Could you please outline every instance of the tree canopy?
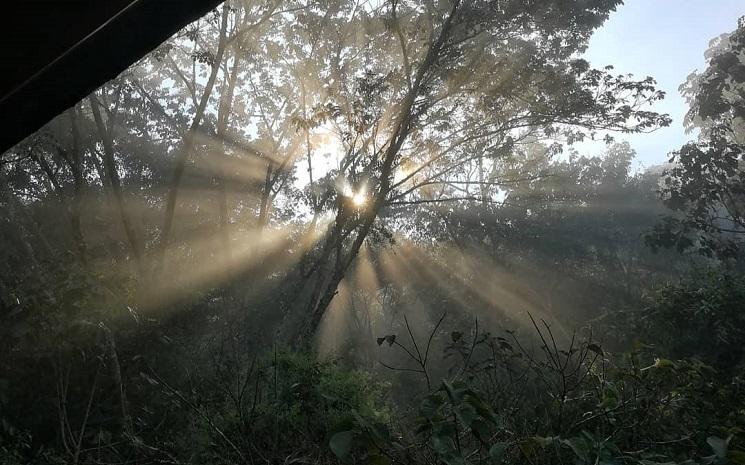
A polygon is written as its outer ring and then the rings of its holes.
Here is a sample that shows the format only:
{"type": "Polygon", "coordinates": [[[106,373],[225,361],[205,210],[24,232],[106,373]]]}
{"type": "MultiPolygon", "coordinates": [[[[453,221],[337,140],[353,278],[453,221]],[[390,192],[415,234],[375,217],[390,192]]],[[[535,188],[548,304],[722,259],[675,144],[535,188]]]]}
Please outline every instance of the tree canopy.
{"type": "Polygon", "coordinates": [[[662,191],[668,206],[681,215],[667,217],[655,233],[652,241],[667,246],[674,246],[681,250],[696,249],[708,255],[717,254],[729,257],[737,252],[745,226],[742,207],[743,199],[743,157],[745,150],[745,24],[741,18],[737,30],[713,39],[707,52],[708,68],[701,73],[693,73],[681,88],[683,95],[687,97],[690,107],[686,120],[689,129],[699,131],[698,141],[689,143],[673,153],[672,160],[676,165],[668,171],[662,191]]]}

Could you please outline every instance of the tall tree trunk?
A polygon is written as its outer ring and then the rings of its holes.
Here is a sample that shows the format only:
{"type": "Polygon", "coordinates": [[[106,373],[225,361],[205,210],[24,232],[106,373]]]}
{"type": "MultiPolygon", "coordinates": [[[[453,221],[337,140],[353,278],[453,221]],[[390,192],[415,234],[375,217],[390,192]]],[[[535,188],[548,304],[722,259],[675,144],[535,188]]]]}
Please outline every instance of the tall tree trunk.
{"type": "MultiPolygon", "coordinates": [[[[310,141],[310,131],[308,121],[309,119],[307,109],[306,92],[305,85],[302,79],[300,80],[301,90],[301,98],[303,114],[305,121],[304,127],[307,163],[308,167],[309,182],[309,186],[311,201],[311,206],[314,213],[317,213],[318,208],[316,196],[314,190],[315,186],[314,185],[312,161],[312,147],[310,141]]],[[[313,45],[315,46],[315,41],[313,45]]]]}
{"type": "Polygon", "coordinates": [[[227,192],[227,183],[229,178],[227,158],[228,159],[226,143],[228,124],[233,105],[234,92],[236,84],[240,61],[240,49],[235,45],[232,69],[227,79],[227,88],[221,96],[218,112],[217,136],[219,140],[220,148],[220,153],[217,154],[217,164],[218,168],[215,178],[217,189],[218,198],[219,218],[220,229],[222,238],[222,244],[224,249],[225,259],[230,260],[231,256],[231,250],[229,224],[229,210],[227,192]]]}
{"type": "Polygon", "coordinates": [[[487,189],[483,163],[483,155],[478,157],[478,174],[479,178],[480,198],[483,207],[486,209],[487,203],[488,194],[487,189]]]}
{"type": "Polygon", "coordinates": [[[73,234],[76,245],[81,262],[85,264],[87,261],[87,246],[82,233],[81,220],[85,191],[85,183],[83,171],[82,152],[78,122],[77,116],[75,112],[75,108],[68,109],[68,115],[70,119],[73,143],[68,162],[73,176],[73,182],[74,192],[73,201],[70,209],[73,234]]]}
{"type": "Polygon", "coordinates": [[[98,326],[104,334],[108,348],[108,356],[110,363],[112,377],[118,391],[119,401],[122,420],[122,424],[124,431],[127,436],[131,437],[133,433],[133,428],[132,421],[129,409],[129,404],[121,371],[121,367],[117,351],[115,340],[111,331],[102,321],[98,326]]]}
{"type": "MultiPolygon", "coordinates": [[[[107,174],[102,163],[102,158],[92,142],[88,141],[88,150],[90,158],[96,170],[98,176],[101,182],[104,200],[104,204],[111,219],[111,224],[116,224],[118,220],[117,207],[112,194],[113,190],[107,174]]],[[[104,233],[104,239],[112,257],[116,260],[121,259],[121,251],[118,244],[108,232],[104,233]]]]}
{"type": "Polygon", "coordinates": [[[259,212],[257,223],[257,231],[261,233],[268,222],[270,197],[270,193],[272,186],[273,162],[269,161],[267,166],[265,180],[260,199],[259,212]]]}
{"type": "Polygon", "coordinates": [[[111,133],[107,128],[103,120],[98,105],[100,104],[93,98],[89,98],[90,104],[94,118],[103,146],[103,154],[104,166],[115,204],[119,213],[119,217],[122,223],[125,234],[129,243],[131,252],[140,273],[144,277],[145,270],[143,260],[143,248],[131,219],[128,215],[114,154],[113,142],[111,137],[111,133]]]}

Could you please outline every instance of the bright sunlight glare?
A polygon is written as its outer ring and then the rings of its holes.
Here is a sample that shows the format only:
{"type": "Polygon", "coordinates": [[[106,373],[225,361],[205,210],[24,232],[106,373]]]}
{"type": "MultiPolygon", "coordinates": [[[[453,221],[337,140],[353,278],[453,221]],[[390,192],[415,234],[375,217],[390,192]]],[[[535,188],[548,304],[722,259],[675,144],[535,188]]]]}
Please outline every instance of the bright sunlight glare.
{"type": "Polygon", "coordinates": [[[367,202],[367,198],[364,192],[359,192],[353,195],[352,197],[352,201],[354,205],[359,207],[363,206],[367,202]]]}

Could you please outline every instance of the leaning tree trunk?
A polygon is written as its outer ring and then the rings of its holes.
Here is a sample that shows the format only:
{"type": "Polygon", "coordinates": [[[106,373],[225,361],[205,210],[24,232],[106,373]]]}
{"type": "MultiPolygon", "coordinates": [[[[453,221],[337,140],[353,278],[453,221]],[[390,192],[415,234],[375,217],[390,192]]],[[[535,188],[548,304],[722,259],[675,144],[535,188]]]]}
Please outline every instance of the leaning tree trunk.
{"type": "Polygon", "coordinates": [[[345,239],[352,234],[351,230],[345,233],[345,208],[339,208],[334,230],[327,239],[317,271],[318,276],[306,310],[307,320],[295,342],[296,346],[305,346],[309,344],[348,269],[358,254],[361,247],[369,233],[378,214],[386,202],[391,186],[394,163],[402,146],[409,135],[414,119],[414,104],[421,91],[429,73],[437,61],[450,34],[460,0],[455,0],[436,40],[432,41],[425,57],[418,70],[414,81],[401,103],[400,108],[389,144],[384,154],[379,188],[370,207],[362,212],[357,224],[352,229],[358,229],[353,241],[345,252],[343,245],[345,239]]]}
{"type": "Polygon", "coordinates": [[[210,96],[214,87],[220,65],[223,57],[226,44],[226,32],[230,8],[224,4],[221,22],[218,46],[212,65],[211,71],[202,93],[191,124],[184,138],[183,143],[176,156],[174,172],[167,198],[164,222],[160,235],[160,254],[158,268],[162,269],[164,265],[165,253],[168,246],[171,234],[179,188],[187,162],[195,144],[195,137],[201,123],[210,96]]]}

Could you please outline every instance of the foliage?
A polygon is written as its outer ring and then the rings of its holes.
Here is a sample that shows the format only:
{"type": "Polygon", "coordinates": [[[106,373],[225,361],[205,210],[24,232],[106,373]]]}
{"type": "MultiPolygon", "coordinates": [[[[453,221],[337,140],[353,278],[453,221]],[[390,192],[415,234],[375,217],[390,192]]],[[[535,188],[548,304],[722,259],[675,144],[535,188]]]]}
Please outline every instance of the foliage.
{"type": "Polygon", "coordinates": [[[679,214],[667,217],[650,236],[650,243],[657,246],[674,247],[681,251],[693,249],[709,256],[733,257],[737,255],[745,221],[743,214],[744,185],[743,158],[745,149],[745,19],[741,19],[737,29],[712,41],[707,54],[708,68],[700,74],[692,74],[681,88],[690,105],[687,121],[689,129],[700,129],[699,141],[686,144],[672,155],[671,161],[676,164],[667,171],[661,191],[667,206],[679,214]]]}
{"type": "Polygon", "coordinates": [[[745,322],[741,304],[745,298],[745,281],[742,275],[714,268],[699,270],[678,283],[667,285],[659,290],[646,308],[627,315],[630,321],[626,322],[635,338],[640,338],[653,343],[671,357],[682,358],[696,358],[726,371],[740,369],[743,361],[743,351],[741,342],[745,336],[745,322]]]}
{"type": "MultiPolygon", "coordinates": [[[[330,451],[325,447],[335,432],[357,419],[368,422],[387,423],[390,414],[384,399],[385,384],[374,380],[364,372],[342,370],[332,361],[318,361],[312,354],[274,353],[254,359],[242,378],[230,382],[223,379],[222,390],[216,391],[181,393],[162,380],[153,380],[183,408],[188,410],[188,426],[185,431],[174,431],[174,437],[167,442],[173,444],[173,456],[185,458],[189,456],[198,463],[228,463],[255,455],[262,456],[264,460],[279,461],[312,457],[320,461],[329,461],[330,451]]],[[[210,382],[203,389],[215,389],[210,382]]]]}
{"type": "MultiPolygon", "coordinates": [[[[597,343],[572,341],[562,350],[547,325],[541,328],[534,322],[540,350],[537,354],[525,347],[513,332],[508,332],[509,339],[474,332],[472,341],[461,344],[462,332],[452,332],[453,348],[466,354],[455,381],[444,380],[441,386],[424,397],[419,404],[419,416],[413,419],[411,436],[389,443],[384,455],[402,463],[523,463],[536,464],[563,463],[592,464],[603,463],[648,465],[662,463],[691,464],[742,463],[745,419],[745,386],[739,376],[716,370],[698,361],[686,359],[676,360],[655,358],[645,345],[618,355],[607,353],[597,343]]],[[[375,434],[376,441],[385,435],[375,434]]]]}

